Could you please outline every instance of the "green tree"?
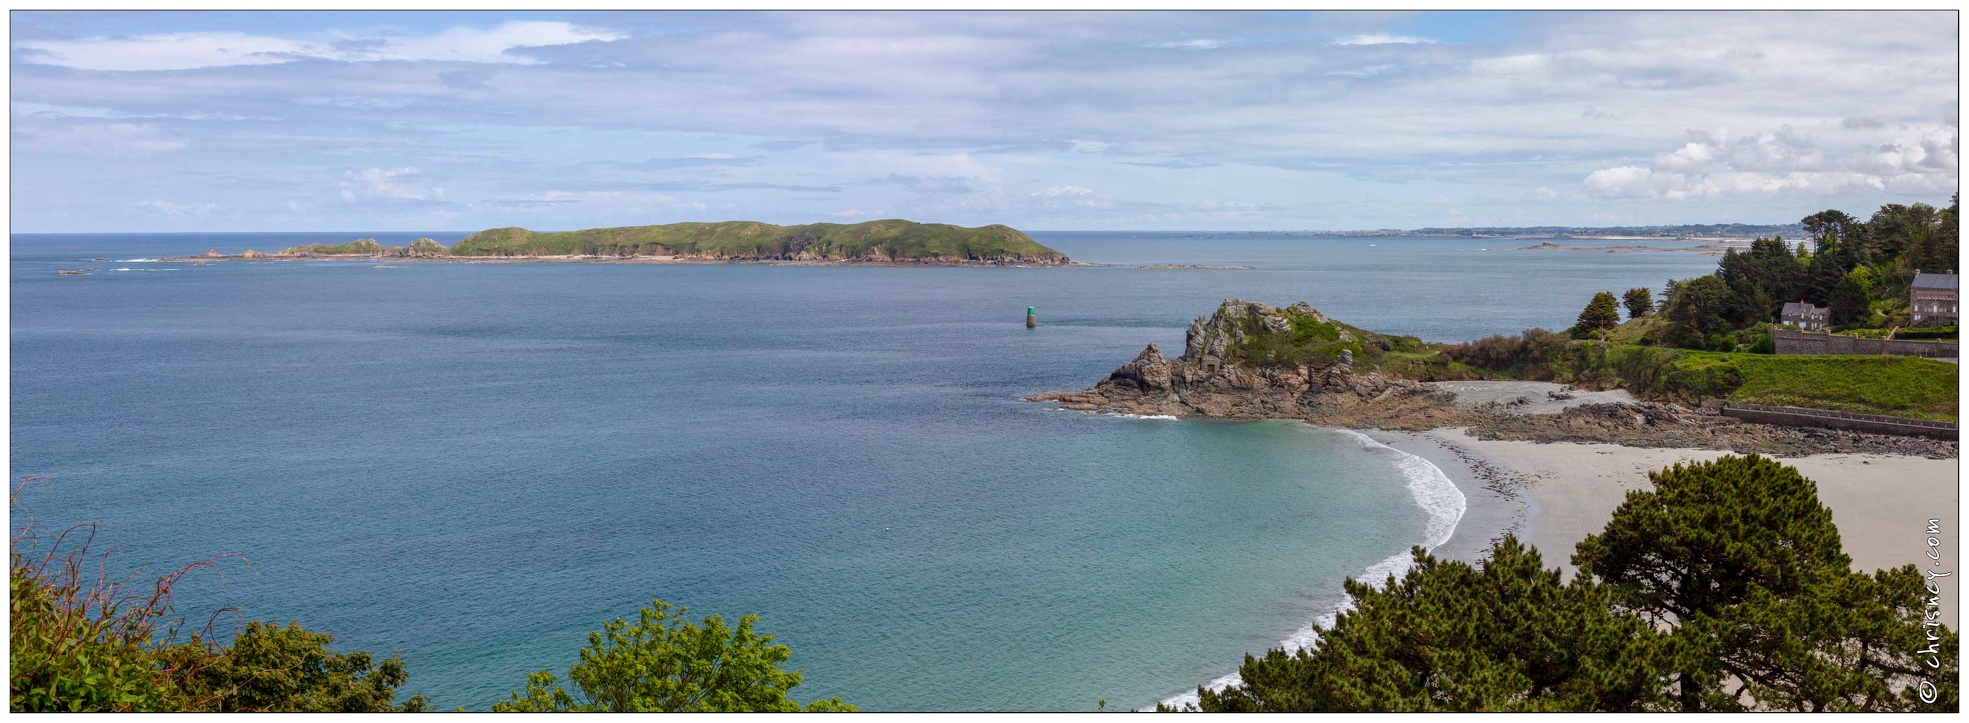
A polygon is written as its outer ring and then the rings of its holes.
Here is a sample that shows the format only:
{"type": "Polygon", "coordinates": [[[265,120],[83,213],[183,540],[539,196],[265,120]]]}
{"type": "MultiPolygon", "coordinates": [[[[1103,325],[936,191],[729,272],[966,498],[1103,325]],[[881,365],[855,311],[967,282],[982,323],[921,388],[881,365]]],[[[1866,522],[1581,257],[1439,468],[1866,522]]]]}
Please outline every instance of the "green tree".
{"type": "Polygon", "coordinates": [[[1804,711],[1888,711],[1955,710],[1958,706],[1958,635],[1942,626],[1923,627],[1927,589],[1913,564],[1868,575],[1838,570],[1788,598],[1754,586],[1743,602],[1687,626],[1685,638],[1706,641],[1724,675],[1742,684],[1739,689],[1721,691],[1719,708],[1735,708],[1747,697],[1756,709],[1804,711]],[[1937,684],[1932,701],[1922,701],[1921,681],[1937,684]],[[1934,668],[1927,668],[1924,646],[1934,653],[1934,668]]]}
{"type": "Polygon", "coordinates": [[[1618,711],[1648,708],[1658,696],[1657,649],[1663,637],[1638,617],[1617,613],[1603,588],[1584,578],[1562,583],[1559,569],[1545,569],[1537,552],[1507,535],[1479,565],[1440,560],[1416,547],[1413,566],[1399,582],[1391,575],[1383,588],[1349,579],[1345,587],[1354,607],[1339,615],[1332,630],[1321,630],[1319,647],[1289,654],[1277,648],[1260,658],[1247,655],[1240,671],[1242,682],[1217,693],[1200,687],[1198,709],[1216,712],[1503,711],[1618,711]]]}
{"type": "Polygon", "coordinates": [[[1868,294],[1859,277],[1859,273],[1849,274],[1836,285],[1829,301],[1830,324],[1840,326],[1862,323],[1871,316],[1868,294]]]}
{"type": "Polygon", "coordinates": [[[427,697],[415,695],[400,706],[394,703],[397,688],[405,684],[408,677],[400,656],[377,661],[361,650],[340,654],[329,650],[332,634],[306,630],[294,622],[282,627],[253,620],[227,647],[210,646],[194,635],[190,642],[162,651],[166,667],[181,672],[174,676],[174,695],[183,701],[180,709],[213,712],[273,711],[282,712],[416,712],[430,709],[427,697]]]}
{"type": "Polygon", "coordinates": [[[1820,212],[1803,218],[1800,223],[1816,241],[1820,252],[1841,240],[1857,238],[1862,224],[1856,218],[1835,209],[1820,212]]]}
{"type": "Polygon", "coordinates": [[[1712,462],[1676,466],[1648,473],[1653,489],[1630,491],[1604,530],[1581,541],[1572,560],[1584,574],[1594,575],[1612,587],[1623,601],[1658,623],[1685,620],[1740,603],[1753,585],[1783,596],[1796,595],[1821,569],[1844,569],[1850,564],[1829,511],[1818,502],[1814,484],[1793,469],[1758,455],[1726,456],[1712,462]]]}
{"type": "MultiPolygon", "coordinates": [[[[1830,510],[1819,502],[1814,484],[1792,468],[1756,455],[1734,456],[1650,473],[1653,489],[1631,491],[1602,532],[1579,543],[1573,560],[1583,574],[1598,577],[1623,607],[1673,631],[1666,649],[1674,705],[1683,711],[1758,709],[1841,710],[1907,710],[1930,707],[1899,693],[1917,685],[1923,672],[1914,656],[1925,633],[1919,577],[1910,567],[1869,576],[1852,573],[1830,510]]],[[[1956,666],[1952,644],[1941,671],[1925,671],[1953,682],[1956,666]]]]}
{"type": "Polygon", "coordinates": [[[837,698],[813,701],[804,707],[786,696],[802,679],[801,671],[783,671],[779,666],[790,658],[790,647],[773,643],[773,635],[753,632],[756,615],[744,615],[735,629],[717,615],[706,617],[701,627],[683,619],[687,608],[675,608],[659,600],[641,609],[635,624],[619,618],[605,623],[603,631],[590,633],[588,647],[580,650],[580,660],[569,668],[568,678],[579,688],[579,697],[566,691],[549,670],[530,674],[524,690],[511,693],[506,701],[493,704],[496,712],[591,711],[620,712],[744,712],[855,711],[837,698]]]}
{"type": "Polygon", "coordinates": [[[1577,318],[1577,323],[1568,331],[1574,339],[1590,338],[1593,332],[1613,328],[1619,324],[1619,301],[1609,292],[1597,292],[1577,318]]]}
{"type": "Polygon", "coordinates": [[[1733,299],[1730,289],[1715,275],[1706,275],[1675,284],[1673,293],[1664,306],[1663,314],[1672,324],[1670,339],[1678,347],[1701,349],[1717,345],[1710,340],[1732,330],[1732,326],[1727,316],[1733,299]]]}
{"type": "Polygon", "coordinates": [[[1651,314],[1654,310],[1653,298],[1651,290],[1642,287],[1628,290],[1623,296],[1622,300],[1630,319],[1642,318],[1651,314]]]}

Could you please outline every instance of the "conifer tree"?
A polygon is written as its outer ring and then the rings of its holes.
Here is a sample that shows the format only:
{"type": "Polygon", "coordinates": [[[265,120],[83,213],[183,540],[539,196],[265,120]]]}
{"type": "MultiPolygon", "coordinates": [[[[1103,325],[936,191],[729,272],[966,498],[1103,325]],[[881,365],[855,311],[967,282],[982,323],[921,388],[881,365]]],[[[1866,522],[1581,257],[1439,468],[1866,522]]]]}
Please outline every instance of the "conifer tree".
{"type": "Polygon", "coordinates": [[[1619,301],[1609,292],[1603,291],[1595,294],[1588,304],[1577,317],[1577,323],[1568,331],[1574,339],[1590,339],[1592,332],[1613,328],[1619,324],[1619,301]]]}
{"type": "Polygon", "coordinates": [[[1623,303],[1627,310],[1630,319],[1640,318],[1650,315],[1654,309],[1652,293],[1649,289],[1642,287],[1628,290],[1623,297],[1623,303]]]}
{"type": "Polygon", "coordinates": [[[1637,616],[1616,613],[1604,588],[1582,578],[1562,584],[1560,570],[1544,568],[1539,553],[1507,535],[1478,565],[1438,559],[1415,547],[1414,565],[1399,582],[1391,575],[1383,586],[1350,580],[1345,584],[1354,608],[1339,615],[1332,630],[1322,630],[1318,649],[1290,654],[1275,648],[1260,659],[1247,655],[1240,672],[1242,683],[1219,692],[1199,688],[1198,709],[1217,712],[1468,711],[1618,711],[1650,708],[1658,697],[1657,649],[1663,637],[1637,616]]]}

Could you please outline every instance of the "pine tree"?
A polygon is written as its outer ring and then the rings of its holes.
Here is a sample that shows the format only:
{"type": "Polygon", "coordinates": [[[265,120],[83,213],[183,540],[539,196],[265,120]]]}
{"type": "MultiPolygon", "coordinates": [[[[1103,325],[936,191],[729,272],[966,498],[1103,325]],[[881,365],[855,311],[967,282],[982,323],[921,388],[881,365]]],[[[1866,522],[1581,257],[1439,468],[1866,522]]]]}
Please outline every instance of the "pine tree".
{"type": "Polygon", "coordinates": [[[1415,564],[1399,582],[1391,575],[1382,587],[1350,580],[1345,584],[1354,608],[1339,615],[1332,630],[1322,630],[1318,649],[1289,654],[1276,648],[1260,659],[1247,655],[1240,672],[1242,683],[1219,692],[1199,688],[1199,710],[1218,712],[1472,711],[1624,711],[1650,708],[1658,701],[1658,649],[1664,638],[1638,617],[1614,612],[1606,590],[1585,578],[1562,584],[1560,570],[1544,568],[1539,553],[1507,535],[1479,564],[1440,560],[1415,547],[1415,564]]]}
{"type": "Polygon", "coordinates": [[[1609,292],[1602,291],[1596,294],[1577,317],[1577,323],[1568,331],[1574,339],[1590,338],[1593,332],[1613,328],[1619,324],[1619,301],[1609,292]]]}
{"type": "Polygon", "coordinates": [[[1829,312],[1831,325],[1838,326],[1857,324],[1865,321],[1871,314],[1867,292],[1855,275],[1849,274],[1836,285],[1829,301],[1829,312]]]}
{"type": "Polygon", "coordinates": [[[1648,289],[1644,287],[1629,289],[1623,296],[1623,303],[1627,310],[1630,319],[1642,318],[1651,314],[1654,310],[1652,292],[1648,289]]]}
{"type": "Polygon", "coordinates": [[[1955,687],[1941,690],[1947,700],[1928,705],[1909,693],[1924,679],[1955,684],[1954,634],[1937,626],[1950,649],[1935,659],[1939,670],[1923,670],[1915,657],[1926,634],[1919,575],[1910,567],[1869,576],[1852,572],[1830,511],[1817,500],[1815,484],[1792,468],[1756,455],[1736,456],[1649,473],[1654,489],[1630,491],[1602,533],[1582,540],[1572,558],[1582,574],[1598,577],[1622,606],[1659,625],[1675,626],[1664,652],[1675,706],[1683,711],[1758,709],[1843,710],[1912,710],[1955,705],[1955,687]]]}

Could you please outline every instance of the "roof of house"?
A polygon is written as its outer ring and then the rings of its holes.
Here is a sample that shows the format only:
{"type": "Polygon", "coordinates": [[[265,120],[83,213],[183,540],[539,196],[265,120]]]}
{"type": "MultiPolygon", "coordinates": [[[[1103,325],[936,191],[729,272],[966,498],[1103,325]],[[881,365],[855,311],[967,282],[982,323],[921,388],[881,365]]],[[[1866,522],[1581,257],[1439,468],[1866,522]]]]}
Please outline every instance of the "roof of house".
{"type": "Polygon", "coordinates": [[[1958,289],[1959,274],[1943,274],[1922,272],[1917,274],[1911,285],[1914,288],[1941,289],[1958,289]]]}
{"type": "Polygon", "coordinates": [[[1781,311],[1781,315],[1789,316],[1794,315],[1809,315],[1825,313],[1826,309],[1822,307],[1817,307],[1811,303],[1800,301],[1802,302],[1789,302],[1785,303],[1781,311]]]}

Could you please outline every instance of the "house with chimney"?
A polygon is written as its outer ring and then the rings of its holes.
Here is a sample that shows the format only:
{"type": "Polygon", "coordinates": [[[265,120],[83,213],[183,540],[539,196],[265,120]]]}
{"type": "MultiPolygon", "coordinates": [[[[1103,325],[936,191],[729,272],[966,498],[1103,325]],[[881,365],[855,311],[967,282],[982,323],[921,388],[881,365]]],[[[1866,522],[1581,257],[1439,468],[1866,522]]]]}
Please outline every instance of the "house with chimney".
{"type": "Polygon", "coordinates": [[[1805,330],[1822,330],[1829,326],[1829,309],[1802,300],[1797,302],[1786,302],[1782,308],[1780,318],[1782,324],[1805,330]]]}
{"type": "Polygon", "coordinates": [[[1959,276],[1952,271],[1945,273],[1926,273],[1918,270],[1909,288],[1912,326],[1952,326],[1958,323],[1958,296],[1959,276]]]}

